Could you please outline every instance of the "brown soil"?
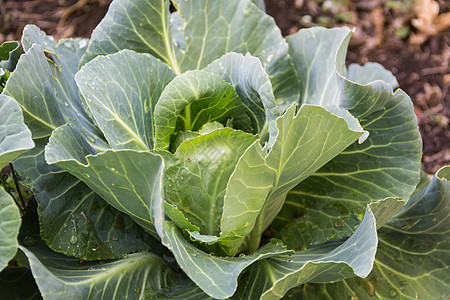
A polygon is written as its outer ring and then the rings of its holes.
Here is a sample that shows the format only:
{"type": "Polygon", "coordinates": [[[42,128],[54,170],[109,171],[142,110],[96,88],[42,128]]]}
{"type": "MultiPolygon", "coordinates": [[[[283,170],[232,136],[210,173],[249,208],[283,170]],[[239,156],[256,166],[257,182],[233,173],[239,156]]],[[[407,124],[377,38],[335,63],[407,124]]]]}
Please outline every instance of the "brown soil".
{"type": "MultiPolygon", "coordinates": [[[[449,93],[450,71],[449,67],[450,53],[450,36],[447,24],[449,20],[449,5],[442,0],[421,0],[429,6],[418,9],[414,7],[412,0],[394,1],[372,0],[335,0],[331,1],[317,0],[266,0],[267,12],[274,18],[284,35],[295,33],[298,29],[315,25],[356,27],[356,31],[350,45],[348,56],[348,63],[378,62],[394,73],[403,89],[410,95],[415,105],[415,110],[424,142],[424,166],[427,173],[433,174],[436,170],[450,162],[450,137],[449,122],[450,116],[449,93]],[[433,12],[432,1],[439,5],[438,10],[433,12]],[[416,18],[427,26],[418,28],[416,18]]],[[[58,39],[73,36],[89,37],[93,29],[107,11],[110,0],[46,0],[12,1],[0,0],[0,43],[6,40],[16,40],[20,38],[23,27],[27,24],[35,24],[58,39]]]]}

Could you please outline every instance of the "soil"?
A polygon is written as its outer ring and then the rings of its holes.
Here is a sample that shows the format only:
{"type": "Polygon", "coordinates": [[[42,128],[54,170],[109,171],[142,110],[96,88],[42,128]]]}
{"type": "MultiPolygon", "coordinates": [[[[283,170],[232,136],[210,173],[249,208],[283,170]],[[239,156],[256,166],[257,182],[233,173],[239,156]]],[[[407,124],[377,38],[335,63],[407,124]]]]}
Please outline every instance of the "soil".
{"type": "MultiPolygon", "coordinates": [[[[363,64],[369,61],[380,63],[397,77],[401,88],[407,92],[412,98],[424,143],[423,165],[427,173],[431,174],[450,162],[450,132],[449,128],[450,110],[449,88],[450,78],[450,34],[448,29],[450,25],[449,5],[442,0],[422,0],[422,7],[417,7],[414,0],[393,1],[375,0],[335,0],[331,1],[317,0],[266,0],[267,13],[273,17],[284,35],[292,34],[302,28],[318,25],[331,27],[338,26],[347,26],[357,29],[351,41],[347,58],[347,63],[363,64]]],[[[19,40],[25,24],[35,24],[57,39],[75,36],[88,37],[107,11],[110,0],[50,0],[10,1],[0,0],[0,43],[7,40],[19,40]]]]}

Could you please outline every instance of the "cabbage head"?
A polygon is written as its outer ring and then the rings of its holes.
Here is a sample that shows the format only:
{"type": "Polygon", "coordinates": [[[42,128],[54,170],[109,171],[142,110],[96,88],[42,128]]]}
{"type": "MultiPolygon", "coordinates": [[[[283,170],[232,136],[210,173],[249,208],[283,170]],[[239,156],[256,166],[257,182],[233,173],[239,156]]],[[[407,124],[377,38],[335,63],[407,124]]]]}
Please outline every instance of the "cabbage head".
{"type": "MultiPolygon", "coordinates": [[[[13,162],[24,182],[32,186],[37,202],[23,216],[21,230],[19,213],[13,215],[16,225],[10,232],[2,268],[19,248],[27,256],[34,281],[44,299],[226,299],[278,299],[286,296],[296,299],[336,299],[401,296],[433,299],[449,295],[449,285],[438,278],[448,277],[448,167],[441,169],[429,183],[425,176],[417,189],[420,178],[421,140],[411,100],[399,87],[394,75],[376,63],[345,66],[345,57],[352,30],[345,27],[328,29],[318,27],[302,30],[284,39],[272,18],[265,14],[261,1],[239,0],[173,0],[176,11],[170,13],[169,0],[115,0],[89,40],[76,38],[56,41],[33,25],[25,27],[22,39],[24,52],[0,96],[0,111],[7,120],[0,122],[0,163],[13,162]]],[[[15,209],[9,194],[0,195],[8,209],[15,209]]]]}

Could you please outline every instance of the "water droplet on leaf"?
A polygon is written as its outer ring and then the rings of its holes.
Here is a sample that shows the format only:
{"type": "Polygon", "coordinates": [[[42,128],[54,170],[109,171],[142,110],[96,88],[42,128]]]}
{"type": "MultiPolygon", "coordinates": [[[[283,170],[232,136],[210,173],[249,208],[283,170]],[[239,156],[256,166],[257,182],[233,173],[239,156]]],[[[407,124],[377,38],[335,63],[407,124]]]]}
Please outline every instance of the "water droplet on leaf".
{"type": "Polygon", "coordinates": [[[70,244],[75,245],[77,243],[78,239],[77,237],[73,235],[73,237],[72,235],[69,241],[70,244]]]}
{"type": "Polygon", "coordinates": [[[277,105],[283,105],[285,103],[285,99],[278,99],[277,101],[277,105]]]}
{"type": "Polygon", "coordinates": [[[334,224],[335,227],[342,229],[343,225],[343,220],[337,220],[334,224]]]}
{"type": "Polygon", "coordinates": [[[87,46],[88,42],[86,39],[83,39],[79,41],[78,46],[80,49],[81,49],[87,46]]]}
{"type": "Polygon", "coordinates": [[[398,293],[396,289],[392,288],[389,293],[389,296],[392,298],[396,297],[398,293]]]}

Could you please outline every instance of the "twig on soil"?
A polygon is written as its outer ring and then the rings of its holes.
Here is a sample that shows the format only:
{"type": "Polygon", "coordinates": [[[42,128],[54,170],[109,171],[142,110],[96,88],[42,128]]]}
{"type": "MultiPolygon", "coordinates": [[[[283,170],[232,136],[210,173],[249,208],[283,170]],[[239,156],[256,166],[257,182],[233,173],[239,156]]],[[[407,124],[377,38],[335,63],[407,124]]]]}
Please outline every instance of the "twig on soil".
{"type": "Polygon", "coordinates": [[[62,15],[58,24],[59,26],[63,26],[65,23],[68,17],[75,12],[80,9],[85,5],[88,4],[89,0],[80,0],[73,5],[65,9],[62,15]]]}
{"type": "Polygon", "coordinates": [[[422,69],[420,72],[422,76],[428,75],[441,74],[445,74],[449,72],[449,67],[445,66],[436,66],[438,67],[433,67],[422,69]]]}

